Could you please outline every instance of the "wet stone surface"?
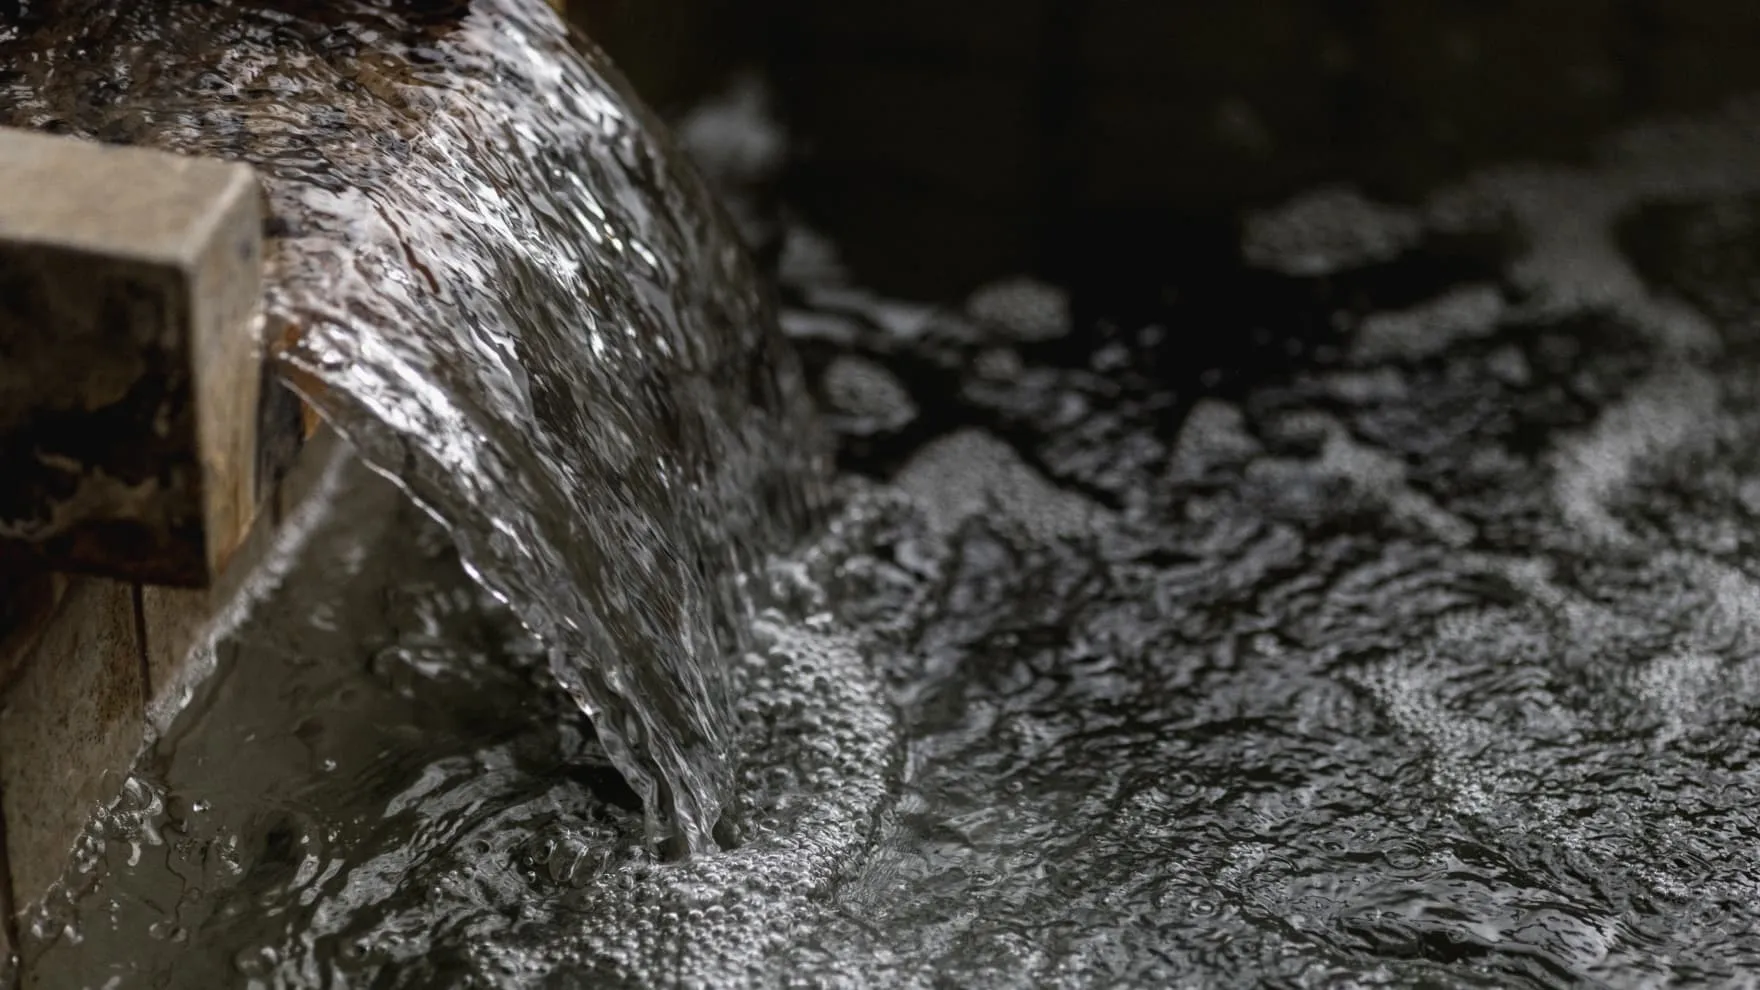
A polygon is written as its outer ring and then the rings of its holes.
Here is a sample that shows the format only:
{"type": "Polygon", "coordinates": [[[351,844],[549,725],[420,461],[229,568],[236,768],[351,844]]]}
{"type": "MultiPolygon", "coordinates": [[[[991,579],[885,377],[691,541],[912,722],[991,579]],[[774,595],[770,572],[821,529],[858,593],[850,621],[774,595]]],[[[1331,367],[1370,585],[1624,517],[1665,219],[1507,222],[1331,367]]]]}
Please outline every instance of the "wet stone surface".
{"type": "Polygon", "coordinates": [[[754,580],[753,649],[730,663],[743,835],[735,850],[668,865],[652,860],[633,801],[509,620],[463,576],[443,534],[409,511],[389,527],[365,510],[337,512],[233,647],[277,676],[226,678],[93,831],[79,891],[41,916],[31,935],[45,985],[482,987],[1741,986],[1760,963],[1759,569],[1760,353],[1752,343],[1752,201],[1760,169],[1751,108],[1626,134],[1585,169],[1512,168],[1478,176],[1417,204],[1338,210],[1336,189],[1263,217],[1274,238],[1203,235],[1185,268],[1099,295],[1019,282],[938,308],[882,299],[838,278],[824,244],[796,229],[781,250],[784,320],[840,441],[840,505],[828,528],[754,580]]]}

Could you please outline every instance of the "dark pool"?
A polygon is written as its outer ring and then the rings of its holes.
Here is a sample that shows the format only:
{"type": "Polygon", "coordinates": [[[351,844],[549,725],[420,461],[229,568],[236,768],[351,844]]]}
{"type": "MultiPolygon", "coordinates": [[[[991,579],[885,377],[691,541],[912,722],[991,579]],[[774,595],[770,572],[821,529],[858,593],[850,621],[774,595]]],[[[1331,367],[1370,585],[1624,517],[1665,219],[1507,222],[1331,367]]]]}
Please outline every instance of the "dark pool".
{"type": "MultiPolygon", "coordinates": [[[[93,828],[77,883],[34,930],[43,986],[509,987],[1624,987],[1760,985],[1760,231],[1760,105],[1746,102],[1616,124],[1564,164],[1478,163],[1398,197],[1329,179],[1243,208],[1231,223],[1158,221],[1161,239],[1108,279],[1060,262],[990,279],[977,291],[906,300],[896,274],[868,276],[811,205],[772,183],[787,146],[752,88],[716,93],[680,130],[768,253],[789,335],[837,443],[839,483],[827,526],[751,579],[753,649],[733,659],[738,848],[671,863],[652,854],[638,801],[509,614],[467,578],[445,531],[346,460],[329,477],[338,511],[316,512],[278,565],[284,577],[221,647],[236,662],[93,828]]],[[[1129,223],[1060,228],[1062,257],[1117,257],[1129,223]]]]}

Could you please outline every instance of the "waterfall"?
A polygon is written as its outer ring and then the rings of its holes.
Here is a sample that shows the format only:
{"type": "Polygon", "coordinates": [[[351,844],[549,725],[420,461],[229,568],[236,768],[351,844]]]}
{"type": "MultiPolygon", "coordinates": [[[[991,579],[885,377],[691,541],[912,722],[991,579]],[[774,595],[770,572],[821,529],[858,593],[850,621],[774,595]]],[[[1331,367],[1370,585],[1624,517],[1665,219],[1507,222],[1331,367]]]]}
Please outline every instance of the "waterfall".
{"type": "Polygon", "coordinates": [[[729,688],[724,664],[749,611],[741,577],[762,554],[790,538],[820,503],[825,450],[764,292],[732,228],[663,132],[602,57],[575,42],[544,0],[397,2],[143,2],[64,5],[40,30],[0,35],[20,73],[0,82],[0,123],[245,161],[260,169],[272,213],[268,332],[286,379],[377,468],[450,529],[472,574],[549,646],[554,673],[590,717],[617,766],[645,801],[652,835],[680,854],[708,850],[733,797],[729,688]]]}

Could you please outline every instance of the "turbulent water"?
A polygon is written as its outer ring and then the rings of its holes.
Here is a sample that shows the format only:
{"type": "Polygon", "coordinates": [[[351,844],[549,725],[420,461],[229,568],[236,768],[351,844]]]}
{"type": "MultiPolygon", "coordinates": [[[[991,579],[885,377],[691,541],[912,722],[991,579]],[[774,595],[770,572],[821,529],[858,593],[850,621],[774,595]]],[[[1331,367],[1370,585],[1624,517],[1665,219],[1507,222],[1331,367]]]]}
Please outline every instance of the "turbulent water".
{"type": "Polygon", "coordinates": [[[363,452],[449,525],[469,567],[553,649],[553,670],[593,719],[602,741],[677,850],[705,851],[731,800],[730,703],[721,652],[737,644],[748,606],[736,578],[809,515],[823,470],[816,426],[741,245],[659,129],[595,55],[577,55],[556,15],[539,0],[470,3],[256,2],[28,5],[23,24],[0,28],[0,63],[7,66],[0,121],[18,126],[243,160],[261,169],[273,215],[270,326],[296,384],[363,452]]]}
{"type": "Polygon", "coordinates": [[[447,531],[348,460],[337,461],[219,645],[220,671],[145,761],[118,805],[95,820],[64,893],[34,917],[27,952],[43,986],[702,987],[1753,986],[1760,976],[1760,301],[1760,112],[1744,104],[1711,118],[1643,127],[1612,140],[1589,166],[1503,168],[1401,206],[1325,188],[1258,215],[1135,297],[1088,300],[1021,278],[939,308],[879,299],[839,275],[832,247],[796,228],[782,251],[783,319],[837,441],[843,474],[830,523],[806,546],[755,569],[747,594],[765,607],[727,658],[739,847],[670,864],[652,855],[637,793],[574,713],[520,611],[472,582],[447,531]]]}

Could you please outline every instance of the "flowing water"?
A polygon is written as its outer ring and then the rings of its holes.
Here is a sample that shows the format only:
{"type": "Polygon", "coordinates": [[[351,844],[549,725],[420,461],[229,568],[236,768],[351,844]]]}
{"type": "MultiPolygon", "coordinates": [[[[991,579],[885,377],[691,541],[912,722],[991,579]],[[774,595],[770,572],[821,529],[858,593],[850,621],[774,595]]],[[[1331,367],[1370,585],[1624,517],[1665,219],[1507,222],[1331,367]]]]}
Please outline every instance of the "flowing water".
{"type": "Polygon", "coordinates": [[[281,359],[300,388],[379,467],[450,525],[470,569],[554,650],[552,669],[596,723],[601,740],[679,851],[705,851],[731,800],[729,700],[721,656],[746,609],[736,578],[810,513],[822,464],[815,426],[741,245],[657,128],[607,67],[574,52],[557,17],[540,2],[101,4],[40,5],[0,53],[9,73],[0,120],[12,125],[244,160],[261,169],[273,214],[270,331],[286,343],[281,359]]]}
{"type": "MultiPolygon", "coordinates": [[[[503,364],[486,345],[465,366],[399,362],[400,350],[299,366],[330,385],[335,412],[355,388],[407,443],[363,442],[460,533],[457,540],[378,477],[338,459],[217,641],[218,671],[146,759],[118,805],[95,819],[65,891],[34,917],[28,952],[44,986],[308,987],[1749,986],[1760,983],[1760,543],[1760,295],[1760,111],[1740,104],[1719,115],[1634,128],[1582,166],[1502,168],[1401,206],[1328,187],[1256,215],[1142,292],[1092,301],[1022,278],[938,308],[878,298],[840,274],[832,246],[796,227],[782,250],[783,317],[836,442],[841,470],[827,524],[803,546],[752,566],[742,595],[763,611],[695,662],[726,674],[727,720],[701,715],[730,753],[724,799],[745,833],[735,849],[662,863],[650,848],[628,742],[651,744],[658,729],[595,734],[577,717],[570,679],[551,676],[554,631],[539,614],[583,603],[528,601],[471,534],[474,505],[424,472],[422,444],[455,437],[395,409],[523,409],[484,369],[582,367],[553,352],[503,364]],[[459,392],[410,396],[408,387],[432,379],[459,392]]],[[[492,228],[542,208],[510,200],[452,244],[446,286],[510,251],[492,228]]],[[[776,453],[683,430],[670,447],[737,477],[776,453]]],[[[710,165],[742,165],[713,135],[763,133],[739,102],[688,127],[710,165]]],[[[634,503],[670,540],[703,524],[664,499],[634,503]]],[[[592,467],[614,463],[615,445],[587,430],[552,438],[592,467]]],[[[496,41],[467,19],[464,37],[503,55],[537,23],[512,17],[496,41]]],[[[739,423],[749,383],[727,377],[702,399],[739,423]]],[[[572,514],[587,503],[528,502],[587,530],[584,547],[625,548],[572,514]]],[[[612,299],[647,270],[626,253],[592,292],[612,299]]],[[[566,663],[612,671],[668,659],[579,652],[566,663]]],[[[553,340],[548,316],[522,315],[509,346],[553,340]]],[[[393,308],[419,292],[373,268],[329,277],[387,280],[393,308]]],[[[579,320],[602,311],[568,298],[520,299],[579,320]]],[[[417,322],[406,348],[437,346],[454,331],[417,322]]],[[[478,156],[483,169],[514,168],[518,140],[478,156]]],[[[597,417],[630,391],[580,393],[597,417]]],[[[611,624],[628,603],[606,599],[581,613],[611,624]]],[[[520,241],[547,258],[549,216],[520,241]]],[[[468,429],[448,464],[475,465],[468,429]]],[[[701,234],[670,243],[700,263],[701,234]]]]}

